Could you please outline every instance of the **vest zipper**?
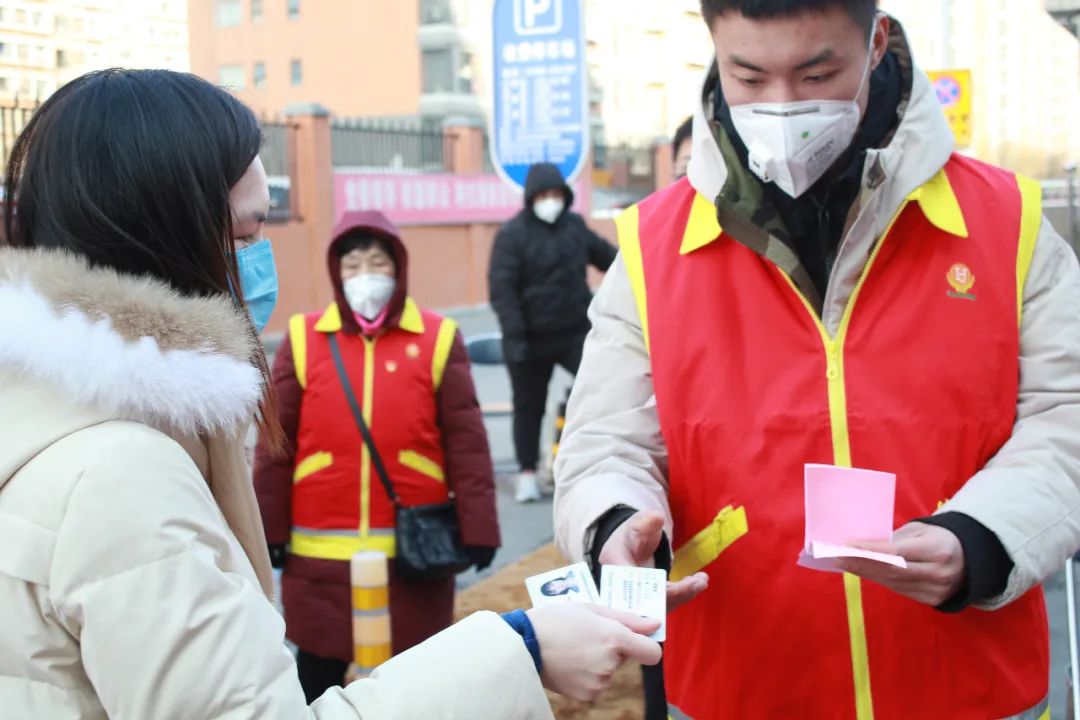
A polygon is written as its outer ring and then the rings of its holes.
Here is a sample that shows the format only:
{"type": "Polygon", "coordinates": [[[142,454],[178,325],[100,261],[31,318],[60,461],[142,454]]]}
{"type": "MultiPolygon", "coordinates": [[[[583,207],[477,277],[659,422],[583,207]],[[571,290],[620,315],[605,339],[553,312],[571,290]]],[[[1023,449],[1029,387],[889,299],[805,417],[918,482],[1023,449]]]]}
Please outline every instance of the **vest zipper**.
{"type": "MultiPolygon", "coordinates": [[[[825,353],[825,375],[827,383],[830,424],[835,465],[851,468],[852,462],[848,422],[843,350],[847,331],[858,297],[879,253],[896,221],[907,206],[906,200],[894,215],[877,245],[873,250],[847,303],[836,336],[831,336],[820,318],[804,295],[786,274],[781,273],[802,302],[819,332],[825,353]]],[[[867,645],[867,639],[860,578],[846,573],[843,578],[847,611],[855,697],[856,720],[873,720],[874,714],[867,645]]]]}
{"type": "MultiPolygon", "coordinates": [[[[371,458],[366,443],[361,443],[361,473],[360,512],[359,531],[362,545],[369,536],[370,530],[370,516],[371,458]]],[[[362,411],[364,420],[370,429],[372,425],[375,359],[375,349],[377,338],[361,337],[365,350],[365,355],[363,383],[362,411]]]]}

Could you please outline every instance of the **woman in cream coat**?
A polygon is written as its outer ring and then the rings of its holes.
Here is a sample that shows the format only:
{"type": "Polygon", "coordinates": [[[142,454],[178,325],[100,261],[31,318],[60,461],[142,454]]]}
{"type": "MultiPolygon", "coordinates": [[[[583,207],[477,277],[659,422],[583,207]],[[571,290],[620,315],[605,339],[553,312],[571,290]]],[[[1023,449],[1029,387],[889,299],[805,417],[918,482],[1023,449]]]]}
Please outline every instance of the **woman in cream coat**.
{"type": "MultiPolygon", "coordinates": [[[[329,692],[308,708],[283,641],[283,623],[271,603],[271,571],[241,442],[251,417],[275,417],[256,329],[267,319],[276,293],[276,274],[262,230],[269,203],[257,122],[247,107],[198,78],[164,71],[106,71],[75,80],[43,105],[15,147],[8,176],[4,240],[0,240],[0,668],[0,716],[7,718],[306,718],[364,720],[411,718],[550,718],[543,685],[577,698],[592,698],[625,657],[656,662],[659,646],[639,635],[655,625],[582,607],[548,609],[510,618],[480,612],[380,668],[373,677],[329,692]]],[[[280,431],[264,419],[262,431],[272,444],[280,431]]]]}

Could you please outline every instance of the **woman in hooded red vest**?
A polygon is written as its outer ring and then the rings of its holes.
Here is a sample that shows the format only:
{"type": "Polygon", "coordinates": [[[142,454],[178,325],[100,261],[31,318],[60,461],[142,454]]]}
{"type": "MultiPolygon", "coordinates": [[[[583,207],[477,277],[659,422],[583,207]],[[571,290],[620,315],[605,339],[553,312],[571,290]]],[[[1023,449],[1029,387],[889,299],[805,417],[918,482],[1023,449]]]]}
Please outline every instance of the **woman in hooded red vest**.
{"type": "Polygon", "coordinates": [[[489,564],[499,543],[492,464],[463,342],[455,322],[420,308],[407,294],[407,252],[395,228],[381,213],[361,212],[345,216],[328,250],[328,264],[336,299],[324,312],[294,316],[274,364],[274,379],[291,451],[279,458],[260,450],[257,456],[255,480],[272,559],[284,569],[282,588],[288,638],[299,647],[298,666],[305,691],[311,699],[342,680],[353,653],[349,560],[359,550],[379,550],[391,557],[390,598],[393,652],[401,653],[451,624],[454,592],[454,580],[405,583],[394,574],[394,508],[373,467],[371,456],[357,428],[330,350],[330,337],[337,339],[351,385],[395,489],[406,505],[441,503],[455,496],[463,542],[479,568],[489,564]]]}

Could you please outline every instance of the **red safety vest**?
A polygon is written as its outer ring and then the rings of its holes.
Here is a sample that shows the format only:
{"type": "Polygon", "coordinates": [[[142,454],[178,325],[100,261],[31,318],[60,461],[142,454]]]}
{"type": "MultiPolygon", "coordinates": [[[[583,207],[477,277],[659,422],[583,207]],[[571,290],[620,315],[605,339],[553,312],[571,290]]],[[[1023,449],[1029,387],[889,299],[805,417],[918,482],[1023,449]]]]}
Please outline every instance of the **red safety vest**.
{"type": "Polygon", "coordinates": [[[910,196],[875,249],[833,338],[790,279],[777,266],[722,232],[712,203],[684,181],[630,208],[618,221],[620,242],[650,352],[660,424],[669,454],[670,505],[674,518],[675,578],[704,568],[712,577],[708,591],[670,616],[664,664],[673,717],[710,718],[995,718],[1042,713],[1048,689],[1048,627],[1041,587],[1002,610],[946,614],[855,578],[796,567],[804,530],[803,464],[824,462],[897,473],[896,527],[933,513],[979,471],[1010,438],[1017,410],[1020,298],[1042,214],[1037,184],[958,155],[935,177],[910,196]]]}
{"type": "Polygon", "coordinates": [[[378,477],[343,392],[327,337],[336,334],[353,389],[395,489],[406,506],[448,501],[444,454],[438,417],[436,397],[457,331],[455,322],[422,310],[408,298],[399,327],[371,338],[342,333],[340,313],[335,302],[323,314],[297,315],[290,320],[290,334],[297,378],[304,389],[297,442],[292,503],[293,526],[290,552],[300,556],[348,561],[359,550],[379,550],[394,557],[394,513],[392,504],[378,477]]]}

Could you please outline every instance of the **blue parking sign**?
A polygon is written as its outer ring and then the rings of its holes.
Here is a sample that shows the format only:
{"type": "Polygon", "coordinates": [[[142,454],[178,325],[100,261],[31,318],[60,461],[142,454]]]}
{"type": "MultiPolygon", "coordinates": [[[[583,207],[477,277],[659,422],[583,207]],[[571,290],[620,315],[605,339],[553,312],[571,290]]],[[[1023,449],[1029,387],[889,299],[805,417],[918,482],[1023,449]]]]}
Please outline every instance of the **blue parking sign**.
{"type": "Polygon", "coordinates": [[[587,71],[582,4],[581,0],[494,0],[493,51],[493,126],[490,136],[493,164],[504,180],[523,190],[529,166],[539,162],[549,162],[557,166],[570,184],[580,173],[587,157],[589,130],[587,103],[587,71]]]}

